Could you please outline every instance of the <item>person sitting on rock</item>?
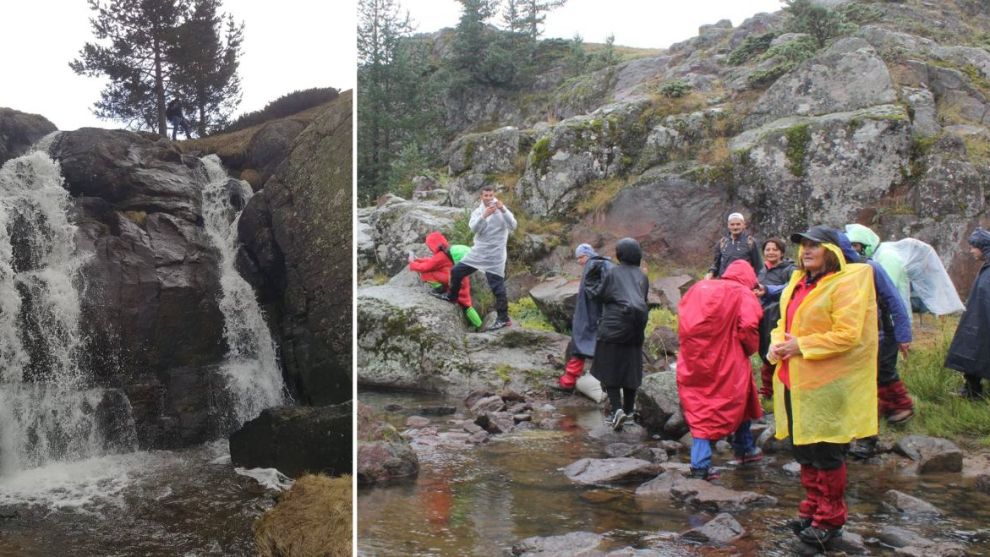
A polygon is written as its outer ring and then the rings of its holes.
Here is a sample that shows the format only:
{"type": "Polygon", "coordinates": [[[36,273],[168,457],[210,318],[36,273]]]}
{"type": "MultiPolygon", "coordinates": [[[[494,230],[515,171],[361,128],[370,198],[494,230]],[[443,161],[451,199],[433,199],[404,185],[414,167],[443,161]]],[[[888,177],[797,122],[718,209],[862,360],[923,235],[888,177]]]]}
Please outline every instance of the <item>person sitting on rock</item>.
{"type": "Polygon", "coordinates": [[[972,256],[983,262],[972,287],[966,303],[966,310],[961,318],[949,348],[944,366],[964,373],[965,381],[959,395],[969,399],[985,399],[985,392],[981,383],[983,379],[990,379],[990,300],[990,232],[982,228],[977,228],[968,239],[972,256]]]}
{"type": "Polygon", "coordinates": [[[759,248],[755,238],[745,231],[746,227],[745,217],[741,213],[735,212],[728,216],[727,221],[728,233],[720,239],[716,245],[713,263],[705,277],[706,279],[719,278],[733,261],[741,259],[749,262],[755,274],[759,272],[762,265],[759,248]]]}
{"type": "Polygon", "coordinates": [[[592,298],[590,293],[603,279],[605,274],[614,266],[609,258],[598,255],[589,244],[583,243],[576,248],[575,255],[583,271],[572,321],[571,350],[565,368],[565,372],[559,379],[560,388],[569,390],[575,387],[578,379],[583,375],[585,359],[593,359],[598,323],[602,310],[601,304],[592,298]]]}
{"type": "Polygon", "coordinates": [[[762,452],[755,444],[750,428],[751,421],[763,416],[749,358],[760,347],[759,328],[763,312],[754,290],[758,279],[747,261],[738,260],[731,263],[719,280],[698,281],[685,294],[678,306],[678,330],[680,346],[676,369],[678,392],[685,420],[690,429],[693,440],[691,454],[691,477],[709,480],[717,479],[718,475],[711,467],[711,443],[731,434],[737,464],[743,464],[762,460],[762,452]]]}
{"type": "Polygon", "coordinates": [[[181,127],[186,136],[187,140],[191,138],[190,125],[188,121],[184,116],[182,106],[178,99],[173,99],[166,105],[166,118],[173,127],[172,134],[172,141],[176,140],[177,131],[181,127]]]}
{"type": "MultiPolygon", "coordinates": [[[[421,279],[432,287],[435,293],[440,294],[447,292],[449,288],[450,272],[452,268],[471,249],[463,245],[456,245],[450,246],[447,239],[439,231],[433,231],[426,236],[425,243],[433,255],[429,257],[417,258],[410,252],[409,259],[409,270],[419,273],[421,279]]],[[[481,327],[482,321],[476,310],[472,306],[470,278],[465,276],[462,280],[457,302],[465,310],[465,315],[469,321],[476,329],[481,327]]]]}
{"type": "Polygon", "coordinates": [[[595,348],[591,371],[592,376],[600,381],[610,401],[612,411],[607,423],[616,431],[621,431],[627,418],[634,414],[635,397],[643,376],[642,352],[649,309],[647,301],[649,288],[648,279],[639,268],[642,257],[642,251],[638,242],[631,238],[623,238],[616,243],[615,252],[619,264],[612,267],[600,282],[588,287],[591,298],[602,304],[602,313],[597,327],[595,348]]]}

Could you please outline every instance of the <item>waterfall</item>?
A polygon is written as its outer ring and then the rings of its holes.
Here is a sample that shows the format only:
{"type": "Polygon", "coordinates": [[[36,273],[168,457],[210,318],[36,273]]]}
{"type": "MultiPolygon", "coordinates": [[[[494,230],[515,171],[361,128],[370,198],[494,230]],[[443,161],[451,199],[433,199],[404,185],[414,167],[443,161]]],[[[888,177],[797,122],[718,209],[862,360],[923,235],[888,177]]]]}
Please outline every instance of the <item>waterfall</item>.
{"type": "Polygon", "coordinates": [[[228,388],[233,396],[237,422],[242,423],[258,416],[263,409],[285,403],[286,397],[275,346],[252,288],[235,268],[238,245],[237,226],[241,211],[252,195],[252,190],[246,182],[229,178],[214,154],[201,159],[206,167],[209,180],[203,192],[203,213],[205,230],[220,254],[221,295],[219,307],[224,317],[224,333],[228,348],[227,358],[223,365],[223,372],[228,382],[228,388]]]}
{"type": "Polygon", "coordinates": [[[77,252],[75,241],[76,227],[68,221],[69,195],[63,187],[60,166],[39,150],[7,162],[0,171],[0,474],[58,461],[75,460],[115,450],[129,450],[134,444],[134,427],[125,396],[93,387],[89,376],[77,365],[84,343],[79,328],[81,276],[79,271],[86,258],[77,252]],[[115,440],[104,437],[104,430],[124,431],[115,440]]]}

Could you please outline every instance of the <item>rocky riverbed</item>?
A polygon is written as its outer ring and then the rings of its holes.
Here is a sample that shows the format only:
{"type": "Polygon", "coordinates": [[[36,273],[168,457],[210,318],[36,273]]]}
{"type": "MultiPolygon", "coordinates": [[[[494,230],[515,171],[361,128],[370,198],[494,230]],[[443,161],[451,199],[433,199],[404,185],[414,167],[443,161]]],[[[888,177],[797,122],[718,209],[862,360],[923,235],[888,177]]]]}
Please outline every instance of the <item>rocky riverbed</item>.
{"type": "MultiPolygon", "coordinates": [[[[592,555],[631,556],[816,554],[797,543],[785,524],[793,515],[802,493],[789,451],[765,442],[766,458],[759,464],[737,467],[727,465],[732,453],[721,442],[714,458],[723,475],[715,485],[685,478],[690,450],[678,441],[653,438],[639,425],[629,425],[621,435],[603,428],[600,408],[578,395],[552,400],[527,400],[534,410],[530,420],[517,421],[509,432],[472,438],[471,430],[478,421],[477,399],[474,413],[461,400],[437,395],[365,392],[358,397],[399,431],[418,459],[419,475],[362,487],[358,499],[360,555],[592,555]]],[[[990,495],[985,488],[990,461],[986,455],[958,453],[961,471],[931,471],[887,445],[888,452],[866,462],[850,461],[848,492],[850,515],[844,539],[831,554],[866,555],[980,555],[990,549],[990,495]]],[[[924,441],[916,439],[898,450],[907,455],[924,441]]],[[[957,453],[947,448],[941,462],[953,462],[957,453]]]]}

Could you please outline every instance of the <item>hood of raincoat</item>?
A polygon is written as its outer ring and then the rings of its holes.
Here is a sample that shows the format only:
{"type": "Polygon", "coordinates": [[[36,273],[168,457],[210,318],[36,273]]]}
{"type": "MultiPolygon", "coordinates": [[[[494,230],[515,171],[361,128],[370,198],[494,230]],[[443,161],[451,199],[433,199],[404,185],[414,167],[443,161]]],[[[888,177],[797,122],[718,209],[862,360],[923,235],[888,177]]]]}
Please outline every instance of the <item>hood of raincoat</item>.
{"type": "Polygon", "coordinates": [[[437,231],[433,231],[426,236],[425,241],[426,244],[432,253],[437,253],[443,247],[447,247],[449,244],[443,234],[437,231]]]}
{"type": "Polygon", "coordinates": [[[616,258],[622,263],[635,266],[639,266],[642,258],[642,251],[638,242],[634,239],[626,237],[618,241],[616,245],[616,258]]]}
{"type": "Polygon", "coordinates": [[[754,288],[757,283],[757,279],[756,275],[748,261],[744,260],[736,260],[730,264],[720,278],[722,280],[727,280],[736,282],[749,289],[754,288]]]}
{"type": "MultiPolygon", "coordinates": [[[[847,443],[853,439],[875,435],[878,427],[876,376],[878,341],[877,306],[872,267],[859,263],[847,263],[839,247],[829,242],[821,244],[839,257],[840,271],[822,277],[814,288],[800,303],[794,314],[789,333],[797,340],[801,354],[789,360],[794,443],[800,445],[818,442],[847,443]]],[[[776,373],[774,379],[774,406],[778,439],[786,438],[788,427],[784,399],[784,387],[776,373]]],[[[794,273],[781,295],[780,315],[786,315],[794,289],[807,273],[794,273]]],[[[781,319],[771,334],[771,345],[785,341],[785,320],[781,319]]]]}
{"type": "Polygon", "coordinates": [[[971,235],[968,240],[971,245],[981,250],[986,258],[990,261],[990,232],[982,228],[977,228],[971,235]]]}
{"type": "Polygon", "coordinates": [[[844,232],[839,232],[838,236],[839,238],[839,247],[845,257],[846,263],[856,263],[861,262],[861,257],[852,246],[848,235],[844,232]]]}
{"type": "Polygon", "coordinates": [[[859,224],[849,224],[845,226],[845,231],[848,236],[850,242],[856,243],[860,243],[864,245],[864,253],[867,258],[871,257],[881,242],[879,236],[867,227],[859,224]]]}

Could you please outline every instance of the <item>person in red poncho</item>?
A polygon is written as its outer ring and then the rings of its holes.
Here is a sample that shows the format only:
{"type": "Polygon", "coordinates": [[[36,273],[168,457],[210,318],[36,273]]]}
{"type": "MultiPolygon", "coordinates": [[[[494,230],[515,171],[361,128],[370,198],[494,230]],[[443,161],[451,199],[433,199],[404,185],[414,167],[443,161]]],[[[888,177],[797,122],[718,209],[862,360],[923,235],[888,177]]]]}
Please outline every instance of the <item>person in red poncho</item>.
{"type": "Polygon", "coordinates": [[[762,413],[749,358],[759,347],[759,324],[764,312],[753,290],[758,281],[752,267],[746,260],[738,260],[731,263],[719,280],[705,280],[697,283],[686,292],[678,307],[680,349],[676,369],[678,390],[683,413],[693,439],[691,454],[691,477],[712,480],[719,476],[711,467],[711,443],[732,434],[732,444],[738,463],[756,462],[762,458],[762,452],[755,445],[750,429],[751,420],[761,417],[762,413]]]}
{"type": "MultiPolygon", "coordinates": [[[[415,258],[410,251],[409,260],[409,269],[420,274],[421,280],[430,284],[433,288],[435,293],[447,292],[449,288],[450,273],[453,266],[469,249],[465,246],[451,246],[442,233],[435,231],[428,234],[424,240],[433,255],[429,257],[415,258]]],[[[462,279],[457,302],[465,311],[465,315],[474,327],[480,328],[482,323],[480,317],[472,306],[470,280],[468,276],[462,279]]]]}

